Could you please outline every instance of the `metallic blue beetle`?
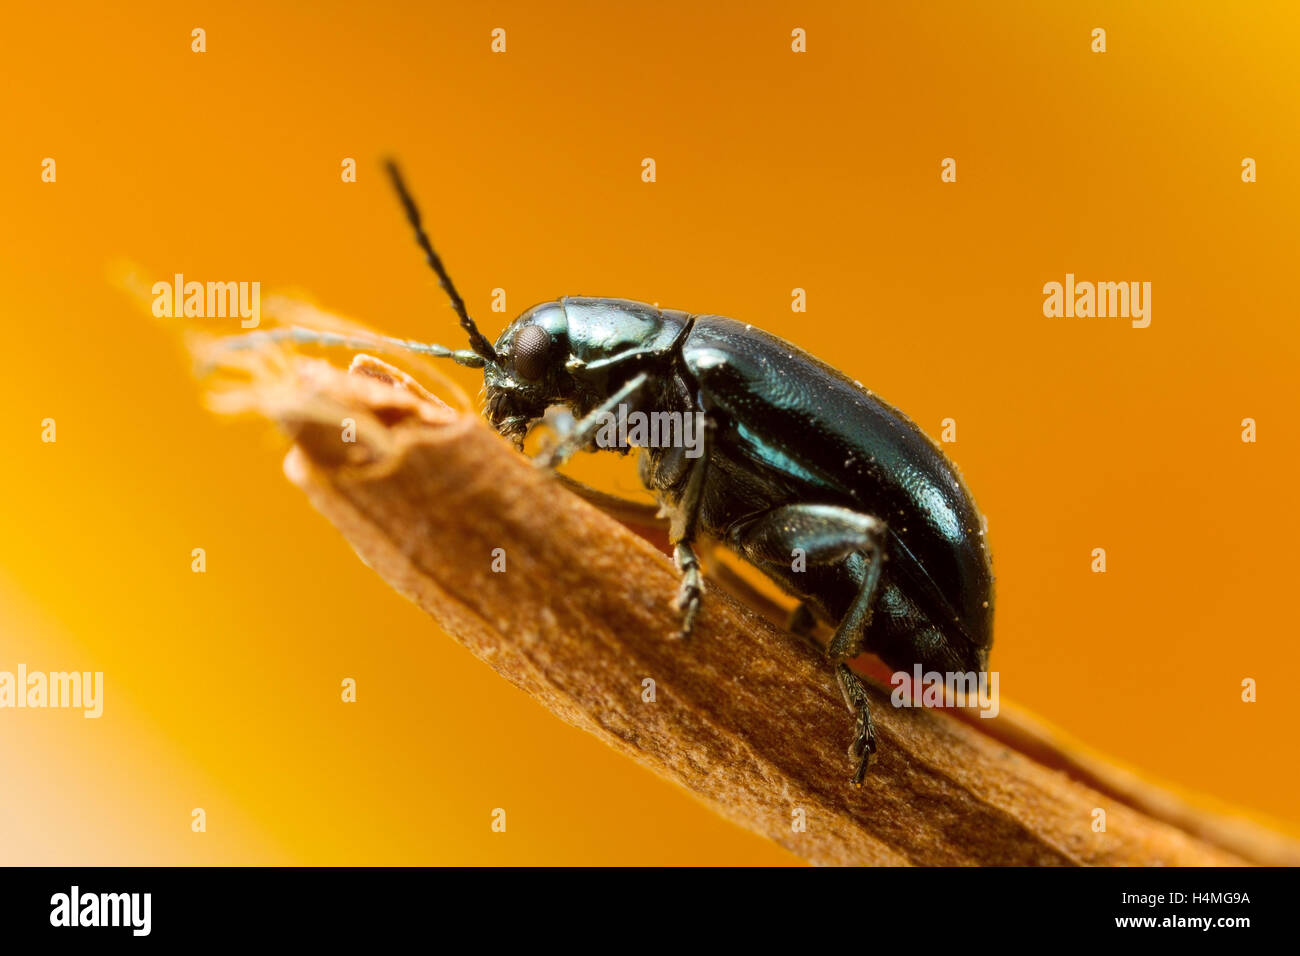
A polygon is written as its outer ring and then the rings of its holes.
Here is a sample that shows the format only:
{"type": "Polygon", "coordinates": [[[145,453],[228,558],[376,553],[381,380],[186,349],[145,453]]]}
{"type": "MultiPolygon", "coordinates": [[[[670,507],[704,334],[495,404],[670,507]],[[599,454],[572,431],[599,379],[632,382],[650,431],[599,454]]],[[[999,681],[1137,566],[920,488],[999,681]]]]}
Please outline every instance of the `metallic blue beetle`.
{"type": "Polygon", "coordinates": [[[671,517],[669,537],[683,578],[678,604],[683,614],[682,637],[690,633],[704,587],[695,545],[702,536],[727,545],[802,602],[795,618],[804,628],[816,618],[836,627],[826,652],[857,726],[850,752],[856,763],[854,783],[862,782],[876,745],[865,689],[846,661],[870,650],[896,670],[984,672],[992,639],[993,574],[979,514],[955,467],[912,421],[843,374],[784,340],[724,316],[689,314],[622,299],[568,297],[529,308],[491,344],[476,327],[420,224],[420,216],[395,167],[388,169],[420,244],[471,338],[469,351],[426,345],[419,350],[485,370],[486,414],[494,428],[517,444],[552,405],[569,407],[577,421],[538,462],[552,467],[593,444],[597,430],[615,411],[702,413],[706,425],[703,455],[688,458],[681,447],[646,447],[639,462],[641,479],[671,517]]]}

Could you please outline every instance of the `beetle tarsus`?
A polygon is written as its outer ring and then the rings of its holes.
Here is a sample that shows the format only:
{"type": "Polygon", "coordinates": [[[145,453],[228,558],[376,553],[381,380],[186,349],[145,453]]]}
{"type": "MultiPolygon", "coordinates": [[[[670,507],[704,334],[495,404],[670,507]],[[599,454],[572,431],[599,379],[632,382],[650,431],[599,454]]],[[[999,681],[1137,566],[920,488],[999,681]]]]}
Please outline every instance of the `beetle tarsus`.
{"type": "Polygon", "coordinates": [[[856,716],[855,736],[848,749],[849,756],[858,760],[853,779],[854,785],[861,785],[870,766],[876,750],[876,737],[865,686],[860,677],[842,662],[836,665],[836,678],[848,709],[856,716]]]}
{"type": "Polygon", "coordinates": [[[688,542],[679,542],[675,549],[675,563],[683,575],[676,603],[677,609],[683,612],[682,626],[677,635],[679,639],[688,638],[692,632],[701,601],[704,585],[698,557],[693,547],[688,542]]]}

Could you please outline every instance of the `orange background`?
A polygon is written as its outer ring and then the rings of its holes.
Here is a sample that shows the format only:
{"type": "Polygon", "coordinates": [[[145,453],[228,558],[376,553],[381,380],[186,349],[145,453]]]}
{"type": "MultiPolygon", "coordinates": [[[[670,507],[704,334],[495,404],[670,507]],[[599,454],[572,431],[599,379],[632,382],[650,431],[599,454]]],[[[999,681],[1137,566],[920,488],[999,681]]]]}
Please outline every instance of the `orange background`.
{"type": "MultiPolygon", "coordinates": [[[[613,295],[732,315],[784,335],[864,382],[937,436],[944,417],[958,420],[957,460],[988,518],[999,587],[993,664],[1006,696],[1152,775],[1296,822],[1297,506],[1296,296],[1299,14],[1291,3],[725,4],[648,4],[254,4],[12,5],[3,32],[0,260],[4,346],[0,553],[0,669],[104,670],[105,717],[93,722],[72,711],[0,711],[0,863],[782,863],[796,860],[544,712],[475,659],[369,571],[279,472],[284,442],[261,423],[219,421],[202,410],[180,346],[107,281],[107,263],[128,256],[155,277],[262,281],[401,336],[463,344],[376,165],[383,154],[400,156],[456,280],[491,338],[507,318],[489,312],[490,289],[506,288],[510,314],[562,294],[613,295]],[[1151,281],[1153,323],[1043,317],[1041,287],[1069,271],[1082,279],[1151,281]],[[360,702],[340,704],[339,682],[356,677],[360,702]],[[791,314],[793,287],[808,289],[808,315],[791,314]],[[1090,573],[1092,548],[1107,548],[1109,573],[1090,573]],[[808,30],[808,54],[789,52],[794,26],[808,30]],[[341,183],[340,161],[358,159],[360,182],[341,183]],[[508,30],[508,53],[489,52],[489,31],[508,30]],[[508,809],[508,833],[489,831],[492,808],[508,809]],[[1240,181],[1242,157],[1258,160],[1259,183],[1240,181]],[[1259,703],[1240,702],[1242,678],[1258,680],[1259,703]],[[944,156],[958,159],[958,182],[939,182],[944,156]],[[1089,52],[1095,26],[1108,29],[1108,53],[1089,52]],[[207,29],[208,53],[190,52],[192,27],[207,29]],[[1245,416],[1259,421],[1258,444],[1239,440],[1245,416]],[[208,573],[190,572],[193,547],[207,548],[208,573]],[[190,832],[190,809],[207,810],[207,833],[190,832]],[[45,156],[57,159],[57,184],[39,181],[45,156]],[[39,441],[45,417],[57,419],[57,444],[39,441]],[[645,156],[657,159],[658,183],[640,181],[645,156]]],[[[610,488],[635,481],[620,462],[610,488]]],[[[476,373],[450,371],[474,395],[476,373]]]]}

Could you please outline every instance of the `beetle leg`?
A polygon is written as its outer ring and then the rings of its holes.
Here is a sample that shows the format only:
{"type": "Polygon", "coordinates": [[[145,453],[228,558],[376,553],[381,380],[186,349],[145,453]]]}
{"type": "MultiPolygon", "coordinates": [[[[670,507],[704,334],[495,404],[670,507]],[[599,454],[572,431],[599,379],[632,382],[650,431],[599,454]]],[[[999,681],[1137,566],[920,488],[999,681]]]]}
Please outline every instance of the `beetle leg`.
{"type": "Polygon", "coordinates": [[[557,473],[556,477],[565,488],[592,504],[621,523],[644,529],[662,530],[666,520],[660,516],[660,508],[658,504],[627,499],[590,487],[562,473],[557,473]]]}
{"type": "Polygon", "coordinates": [[[871,623],[883,562],[883,548],[880,544],[873,544],[866,555],[866,567],[859,591],[848,611],[841,620],[827,650],[828,657],[837,662],[852,659],[865,651],[866,632],[871,623]]]}
{"type": "Polygon", "coordinates": [[[804,601],[799,601],[786,618],[785,629],[802,640],[817,652],[823,652],[824,648],[816,636],[817,621],[808,603],[804,601]]]}
{"type": "Polygon", "coordinates": [[[855,597],[843,616],[826,651],[846,704],[857,720],[849,755],[858,760],[853,783],[860,784],[876,749],[875,733],[864,683],[844,662],[861,653],[873,612],[883,564],[885,524],[874,517],[837,506],[823,505],[790,505],[772,510],[744,529],[738,543],[745,556],[760,569],[790,583],[798,575],[791,571],[791,555],[800,551],[809,565],[833,565],[857,554],[865,558],[865,568],[855,597]]]}
{"type": "Polygon", "coordinates": [[[574,425],[551,449],[536,456],[533,460],[538,467],[553,468],[563,464],[575,453],[588,445],[607,420],[607,416],[615,414],[619,405],[625,402],[639,391],[648,382],[649,374],[642,372],[631,379],[600,406],[590,412],[574,425]]]}
{"type": "Polygon", "coordinates": [[[799,601],[789,614],[785,626],[788,631],[801,637],[807,637],[811,636],[816,627],[816,620],[806,601],[799,601]]]}
{"type": "Polygon", "coordinates": [[[682,497],[671,517],[669,540],[674,547],[675,560],[683,575],[676,606],[683,612],[683,623],[677,637],[684,639],[690,636],[700,604],[704,586],[697,555],[693,546],[703,494],[704,480],[708,467],[712,423],[706,418],[702,453],[691,468],[682,497]]]}
{"type": "Polygon", "coordinates": [[[832,640],[827,649],[827,656],[835,663],[837,677],[848,708],[856,714],[857,720],[854,739],[849,749],[849,755],[857,759],[858,764],[854,777],[854,785],[860,785],[868,769],[876,748],[874,725],[870,714],[865,687],[860,677],[844,663],[864,651],[865,636],[872,617],[883,561],[883,524],[878,535],[866,555],[867,565],[860,590],[849,610],[839,624],[832,640]]]}

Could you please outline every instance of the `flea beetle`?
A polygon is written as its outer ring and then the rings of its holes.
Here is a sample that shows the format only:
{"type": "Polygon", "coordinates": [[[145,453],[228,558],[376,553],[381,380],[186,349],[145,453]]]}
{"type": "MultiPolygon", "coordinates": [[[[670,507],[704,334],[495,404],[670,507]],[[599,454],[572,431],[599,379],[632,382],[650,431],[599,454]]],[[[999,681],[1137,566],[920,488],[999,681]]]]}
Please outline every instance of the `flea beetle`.
{"type": "MultiPolygon", "coordinates": [[[[484,371],[486,415],[493,427],[520,447],[529,429],[557,404],[572,412],[572,423],[537,463],[556,468],[577,451],[595,448],[598,431],[617,412],[668,413],[696,416],[704,423],[702,452],[692,457],[679,445],[640,448],[639,477],[670,518],[669,538],[680,575],[681,637],[690,633],[705,588],[695,544],[703,538],[724,544],[799,601],[791,626],[804,631],[817,619],[835,628],[825,653],[857,726],[849,750],[855,783],[861,783],[877,746],[864,683],[846,662],[869,651],[896,670],[984,672],[992,640],[993,573],[980,516],[955,466],[909,418],[836,369],[785,340],[731,318],[677,311],[617,298],[567,297],[528,308],[491,343],[475,325],[421,223],[421,216],[395,165],[387,168],[419,245],[448,296],[470,341],[468,350],[390,340],[394,344],[484,371]]],[[[329,344],[339,337],[293,329],[293,338],[329,344]]]]}

